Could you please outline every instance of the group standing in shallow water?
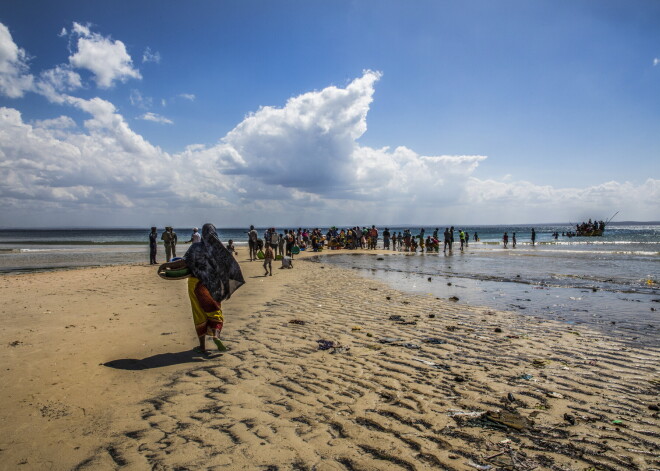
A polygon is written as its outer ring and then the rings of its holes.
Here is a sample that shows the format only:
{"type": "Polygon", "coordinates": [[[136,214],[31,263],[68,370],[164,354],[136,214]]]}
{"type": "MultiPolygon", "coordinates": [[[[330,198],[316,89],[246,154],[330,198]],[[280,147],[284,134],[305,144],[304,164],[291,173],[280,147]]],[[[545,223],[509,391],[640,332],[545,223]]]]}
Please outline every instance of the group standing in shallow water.
{"type": "MultiPolygon", "coordinates": [[[[250,251],[250,261],[256,260],[263,257],[257,255],[266,247],[271,246],[276,258],[285,257],[291,257],[300,251],[309,250],[316,252],[324,250],[336,250],[340,249],[351,250],[361,249],[374,250],[378,249],[381,236],[383,249],[413,253],[439,253],[442,242],[439,237],[439,228],[435,229],[431,235],[427,235],[425,229],[421,228],[418,234],[413,234],[409,228],[399,232],[391,231],[387,226],[381,233],[376,225],[362,227],[358,226],[342,229],[332,226],[325,232],[318,228],[312,230],[300,228],[296,230],[286,230],[282,233],[278,233],[274,228],[270,228],[265,231],[263,238],[259,238],[255,229],[251,225],[248,234],[248,244],[250,251]]],[[[454,226],[446,228],[443,235],[444,241],[443,253],[452,251],[455,239],[454,226]]],[[[460,250],[464,251],[469,245],[471,236],[469,232],[459,229],[460,250]]],[[[475,242],[480,241],[476,232],[472,235],[475,242]]]]}
{"type": "MultiPolygon", "coordinates": [[[[300,251],[313,251],[345,249],[350,250],[362,249],[369,250],[381,249],[411,253],[441,253],[453,253],[455,242],[459,242],[458,250],[462,253],[468,249],[470,242],[481,242],[479,235],[476,231],[472,233],[464,229],[456,229],[452,226],[448,227],[442,232],[437,227],[429,234],[425,228],[420,228],[416,234],[408,228],[397,232],[387,227],[381,231],[375,225],[340,228],[333,226],[326,230],[316,228],[312,230],[302,228],[285,230],[281,233],[271,226],[261,236],[252,225],[246,233],[250,261],[270,261],[271,265],[263,266],[270,276],[272,272],[272,261],[281,260],[286,269],[292,265],[293,257],[300,251]]],[[[161,238],[165,246],[167,261],[176,256],[177,235],[169,225],[161,238]]],[[[154,227],[149,235],[150,249],[150,264],[156,264],[156,254],[159,235],[154,227]]],[[[507,232],[500,238],[500,244],[505,248],[516,248],[518,244],[517,232],[507,232]]],[[[185,243],[198,242],[200,238],[198,230],[194,227],[192,237],[185,243]]],[[[529,245],[535,246],[537,237],[535,228],[531,228],[529,245]]],[[[547,234],[557,240],[560,234],[555,231],[547,234]]],[[[231,239],[228,247],[231,253],[236,254],[231,239]]],[[[492,235],[489,235],[485,243],[492,243],[492,235]]],[[[561,233],[562,236],[570,237],[571,233],[561,233]]],[[[592,227],[600,227],[599,221],[592,227]]]]}
{"type": "MultiPolygon", "coordinates": [[[[409,253],[439,253],[441,248],[443,253],[453,253],[454,245],[458,238],[460,252],[465,252],[469,247],[470,241],[481,242],[478,232],[471,233],[464,229],[457,229],[453,226],[446,228],[443,233],[437,227],[431,234],[427,234],[425,228],[420,228],[416,235],[409,228],[398,232],[386,227],[381,233],[376,225],[362,227],[356,226],[344,229],[333,226],[326,231],[316,228],[312,230],[300,228],[296,230],[287,230],[278,234],[275,228],[268,228],[260,239],[254,226],[250,226],[248,245],[250,249],[250,260],[264,259],[265,255],[263,249],[271,245],[275,259],[283,257],[292,257],[300,251],[309,250],[315,252],[325,250],[354,250],[359,249],[374,250],[378,248],[409,253]],[[379,244],[382,235],[382,245],[379,244]]],[[[518,237],[515,231],[510,236],[507,230],[501,240],[504,248],[516,248],[518,244],[518,237]]],[[[530,245],[535,246],[537,236],[535,228],[531,228],[530,245]]],[[[557,238],[558,232],[552,235],[557,238]]]]}
{"type": "MultiPolygon", "coordinates": [[[[503,248],[508,248],[508,244],[509,240],[508,232],[505,232],[502,239],[503,244],[503,248]]],[[[517,239],[516,232],[512,232],[511,243],[512,241],[512,248],[516,248],[517,244],[517,239]]],[[[532,245],[534,245],[536,236],[534,229],[532,229],[532,245]]]]}

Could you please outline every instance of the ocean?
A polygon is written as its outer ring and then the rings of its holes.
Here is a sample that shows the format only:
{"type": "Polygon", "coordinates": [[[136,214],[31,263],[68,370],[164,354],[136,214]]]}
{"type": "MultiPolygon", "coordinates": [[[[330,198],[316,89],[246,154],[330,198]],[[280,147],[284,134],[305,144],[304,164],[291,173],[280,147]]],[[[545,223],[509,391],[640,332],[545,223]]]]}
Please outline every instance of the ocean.
{"type": "MultiPolygon", "coordinates": [[[[535,246],[530,245],[531,226],[467,226],[459,228],[468,231],[471,241],[462,254],[456,244],[451,254],[406,254],[399,252],[377,257],[365,251],[341,251],[330,256],[323,252],[315,259],[321,263],[330,263],[354,270],[362,276],[377,278],[401,290],[443,298],[456,297],[459,303],[518,311],[524,314],[554,319],[571,324],[588,324],[626,338],[658,342],[660,302],[660,224],[611,223],[602,237],[562,237],[561,233],[573,229],[568,225],[536,225],[537,240],[535,246]],[[503,232],[516,233],[519,245],[515,248],[504,249],[501,242],[503,232]],[[556,241],[552,236],[555,231],[560,234],[556,241]],[[475,231],[480,242],[474,242],[475,231]]],[[[0,275],[93,266],[149,263],[148,229],[0,229],[0,275]]],[[[222,242],[232,239],[236,245],[247,245],[247,228],[217,228],[222,242]]],[[[192,231],[188,228],[174,228],[179,240],[177,256],[186,252],[192,231]]],[[[420,227],[389,227],[397,233],[409,228],[414,235],[420,232],[420,227]]],[[[437,227],[441,235],[445,226],[424,226],[427,236],[437,227]]],[[[157,259],[164,262],[164,248],[160,244],[157,259]]]]}

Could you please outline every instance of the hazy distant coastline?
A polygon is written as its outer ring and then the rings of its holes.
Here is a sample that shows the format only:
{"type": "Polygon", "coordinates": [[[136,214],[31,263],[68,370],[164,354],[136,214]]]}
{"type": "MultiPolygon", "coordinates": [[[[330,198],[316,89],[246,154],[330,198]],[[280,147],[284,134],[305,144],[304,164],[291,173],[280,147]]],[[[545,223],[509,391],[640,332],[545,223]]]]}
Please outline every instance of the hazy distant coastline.
{"type": "MultiPolygon", "coordinates": [[[[526,223],[488,224],[468,224],[462,225],[454,223],[431,224],[425,223],[415,223],[407,224],[403,223],[391,224],[375,224],[377,228],[392,227],[405,227],[409,228],[428,227],[445,227],[449,224],[455,227],[473,228],[474,227],[545,227],[547,226],[558,227],[564,226],[573,228],[576,222],[526,223]]],[[[60,231],[71,230],[150,230],[147,226],[40,226],[29,227],[12,226],[0,227],[0,231],[4,230],[9,231],[41,231],[56,230],[60,231]]],[[[334,223],[329,225],[307,224],[273,225],[256,225],[255,228],[264,230],[269,227],[285,228],[328,228],[332,226],[340,227],[352,227],[356,225],[355,223],[347,224],[338,224],[334,223]]],[[[660,225],[660,220],[654,221],[613,221],[608,224],[614,226],[637,225],[660,225]]],[[[242,231],[246,231],[250,224],[248,224],[243,227],[230,226],[226,227],[220,226],[215,226],[218,229],[242,231]]],[[[188,230],[195,225],[177,225],[173,226],[175,231],[188,230]]],[[[165,226],[158,227],[159,232],[164,230],[165,226]]]]}

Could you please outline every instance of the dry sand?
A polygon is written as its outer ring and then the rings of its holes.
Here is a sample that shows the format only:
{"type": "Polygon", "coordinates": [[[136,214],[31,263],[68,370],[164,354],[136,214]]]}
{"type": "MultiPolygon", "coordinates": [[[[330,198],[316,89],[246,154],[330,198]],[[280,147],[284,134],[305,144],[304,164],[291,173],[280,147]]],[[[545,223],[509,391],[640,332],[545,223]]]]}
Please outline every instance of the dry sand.
{"type": "Polygon", "coordinates": [[[494,469],[647,470],[660,468],[660,432],[658,410],[660,347],[618,344],[597,332],[509,312],[470,307],[429,296],[409,295],[342,269],[298,259],[293,270],[276,270],[273,277],[262,277],[261,262],[247,262],[243,250],[239,256],[247,282],[223,307],[226,319],[222,337],[230,351],[205,358],[191,352],[196,343],[185,282],[158,279],[152,266],[130,265],[0,277],[0,353],[2,357],[0,459],[1,469],[106,469],[353,470],[494,469]],[[320,350],[317,340],[332,340],[338,348],[320,350]]]}

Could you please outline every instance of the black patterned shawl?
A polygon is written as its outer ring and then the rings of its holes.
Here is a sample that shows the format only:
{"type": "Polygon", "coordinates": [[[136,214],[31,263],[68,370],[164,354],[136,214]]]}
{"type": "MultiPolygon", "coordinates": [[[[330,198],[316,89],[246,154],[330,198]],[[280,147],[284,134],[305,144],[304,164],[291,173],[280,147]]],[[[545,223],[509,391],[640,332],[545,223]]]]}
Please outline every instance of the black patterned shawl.
{"type": "Polygon", "coordinates": [[[193,243],[183,257],[192,275],[200,280],[207,288],[214,299],[218,302],[228,299],[235,290],[245,283],[239,264],[218,238],[214,224],[206,223],[202,229],[201,242],[193,243]]]}

